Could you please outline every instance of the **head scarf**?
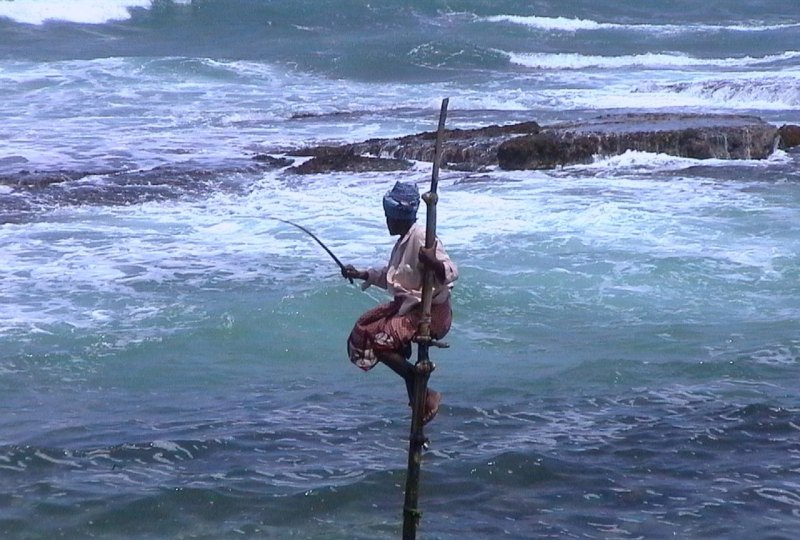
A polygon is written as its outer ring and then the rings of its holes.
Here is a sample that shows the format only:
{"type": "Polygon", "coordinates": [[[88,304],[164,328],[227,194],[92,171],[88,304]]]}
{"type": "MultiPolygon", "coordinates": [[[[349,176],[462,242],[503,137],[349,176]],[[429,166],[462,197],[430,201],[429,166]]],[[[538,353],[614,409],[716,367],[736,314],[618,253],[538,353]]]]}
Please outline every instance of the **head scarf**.
{"type": "Polygon", "coordinates": [[[386,217],[393,219],[409,221],[415,221],[420,199],[419,191],[416,184],[403,182],[398,181],[391,190],[387,192],[383,199],[383,205],[386,217]]]}

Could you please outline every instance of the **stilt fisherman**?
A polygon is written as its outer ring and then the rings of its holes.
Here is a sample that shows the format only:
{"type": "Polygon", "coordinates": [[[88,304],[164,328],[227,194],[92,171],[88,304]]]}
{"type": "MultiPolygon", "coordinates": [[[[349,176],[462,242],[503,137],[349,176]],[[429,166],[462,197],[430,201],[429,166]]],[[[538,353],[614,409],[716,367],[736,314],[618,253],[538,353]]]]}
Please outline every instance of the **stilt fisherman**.
{"type": "MultiPolygon", "coordinates": [[[[412,342],[422,317],[421,300],[424,270],[427,266],[434,274],[430,329],[432,339],[442,339],[449,331],[452,319],[451,290],[458,275],[457,267],[451,260],[438,237],[433,248],[425,248],[426,227],[416,221],[420,198],[419,191],[415,183],[398,182],[382,199],[389,235],[400,236],[393,248],[387,266],[360,271],[349,264],[342,269],[343,277],[363,280],[362,290],[374,285],[389,291],[393,300],[366,311],[356,322],[347,342],[349,360],[364,371],[372,369],[378,362],[382,362],[404,379],[410,403],[414,395],[414,366],[409,361],[412,351],[412,342]]],[[[428,387],[423,421],[426,425],[437,415],[442,395],[428,387]]]]}

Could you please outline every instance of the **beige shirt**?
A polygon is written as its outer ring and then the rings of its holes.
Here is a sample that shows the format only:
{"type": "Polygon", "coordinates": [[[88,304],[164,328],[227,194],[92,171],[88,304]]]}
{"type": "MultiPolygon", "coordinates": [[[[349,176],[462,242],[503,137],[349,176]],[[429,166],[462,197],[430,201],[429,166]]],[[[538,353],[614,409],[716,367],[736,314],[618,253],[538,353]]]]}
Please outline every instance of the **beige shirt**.
{"type": "MultiPolygon", "coordinates": [[[[380,269],[371,268],[367,270],[368,278],[362,285],[363,290],[373,285],[386,289],[396,298],[402,296],[403,302],[399,311],[400,315],[405,314],[421,302],[421,294],[424,271],[424,266],[419,260],[418,255],[421,247],[425,247],[426,227],[419,223],[415,223],[404,236],[397,241],[393,249],[387,266],[380,269]]],[[[443,262],[445,271],[445,279],[443,283],[434,277],[434,281],[432,302],[438,304],[446,302],[449,298],[453,283],[459,277],[456,265],[451,261],[442,244],[437,237],[435,244],[437,259],[443,262]]]]}

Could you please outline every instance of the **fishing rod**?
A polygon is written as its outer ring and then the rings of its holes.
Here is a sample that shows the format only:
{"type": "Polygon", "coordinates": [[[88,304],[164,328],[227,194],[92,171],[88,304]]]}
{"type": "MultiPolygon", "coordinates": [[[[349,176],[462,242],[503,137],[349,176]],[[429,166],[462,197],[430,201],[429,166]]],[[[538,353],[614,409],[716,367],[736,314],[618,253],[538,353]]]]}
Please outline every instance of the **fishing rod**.
{"type": "MultiPolygon", "coordinates": [[[[311,231],[305,227],[292,221],[274,217],[270,218],[293,226],[308,234],[312,238],[323,248],[339,267],[344,276],[345,266],[335,254],[311,231]]],[[[348,279],[352,285],[354,283],[353,278],[348,278],[348,279]]]]}

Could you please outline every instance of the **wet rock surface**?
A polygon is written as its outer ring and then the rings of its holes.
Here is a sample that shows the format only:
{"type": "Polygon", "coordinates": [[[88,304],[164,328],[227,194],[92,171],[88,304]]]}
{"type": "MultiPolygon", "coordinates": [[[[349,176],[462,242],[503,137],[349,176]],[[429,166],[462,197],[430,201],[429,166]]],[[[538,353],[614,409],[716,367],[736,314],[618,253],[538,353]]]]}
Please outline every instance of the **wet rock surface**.
{"type": "Polygon", "coordinates": [[[294,154],[298,156],[312,156],[309,160],[288,169],[289,172],[300,174],[315,174],[335,172],[346,172],[391,171],[406,170],[412,166],[411,162],[402,158],[388,157],[372,157],[364,154],[370,152],[359,152],[350,145],[338,147],[324,146],[304,149],[294,154]]]}
{"type": "Polygon", "coordinates": [[[787,149],[800,146],[800,126],[796,125],[783,125],[778,130],[780,137],[780,148],[787,149]]]}
{"type": "Polygon", "coordinates": [[[235,192],[247,190],[250,183],[249,178],[264,171],[285,167],[292,164],[293,160],[265,155],[258,155],[228,162],[208,164],[189,161],[185,163],[158,166],[148,169],[97,169],[71,170],[67,169],[39,170],[24,170],[0,172],[0,206],[3,210],[2,223],[27,221],[30,214],[59,205],[125,205],[156,201],[164,201],[199,195],[211,189],[235,192]]]}
{"type": "MultiPolygon", "coordinates": [[[[465,130],[458,129],[446,130],[442,161],[444,168],[478,171],[494,166],[509,170],[520,169],[549,169],[566,165],[591,162],[595,156],[619,155],[629,150],[660,153],[699,159],[764,159],[773,153],[778,144],[795,144],[794,131],[787,128],[785,136],[774,126],[757,117],[742,115],[720,115],[649,113],[605,116],[582,121],[543,126],[533,121],[507,125],[465,130]]],[[[304,148],[295,155],[315,156],[301,166],[289,169],[299,173],[378,170],[401,170],[407,160],[432,161],[436,132],[426,132],[399,138],[377,139],[335,147],[304,148]]]]}
{"type": "MultiPolygon", "coordinates": [[[[301,166],[289,170],[300,173],[327,172],[334,170],[398,170],[412,166],[409,160],[424,161],[433,161],[436,132],[425,132],[399,138],[371,139],[363,142],[334,147],[327,146],[302,149],[292,155],[315,156],[301,166]],[[398,160],[397,169],[377,168],[389,166],[386,160],[398,160]],[[365,156],[376,156],[368,160],[364,160],[365,156]],[[375,169],[364,169],[372,165],[375,169]]],[[[525,122],[504,126],[494,125],[476,129],[447,129],[443,148],[442,161],[448,168],[475,171],[491,166],[497,165],[497,150],[500,144],[512,137],[540,132],[541,127],[535,122],[525,122]]]]}
{"type": "Polygon", "coordinates": [[[659,153],[698,159],[765,159],[775,150],[779,134],[775,127],[759,118],[751,116],[724,115],[640,114],[636,115],[606,116],[582,122],[567,123],[551,126],[536,135],[517,138],[505,142],[498,148],[498,165],[504,169],[546,169],[561,165],[590,162],[594,156],[618,155],[630,150],[659,153]]]}

